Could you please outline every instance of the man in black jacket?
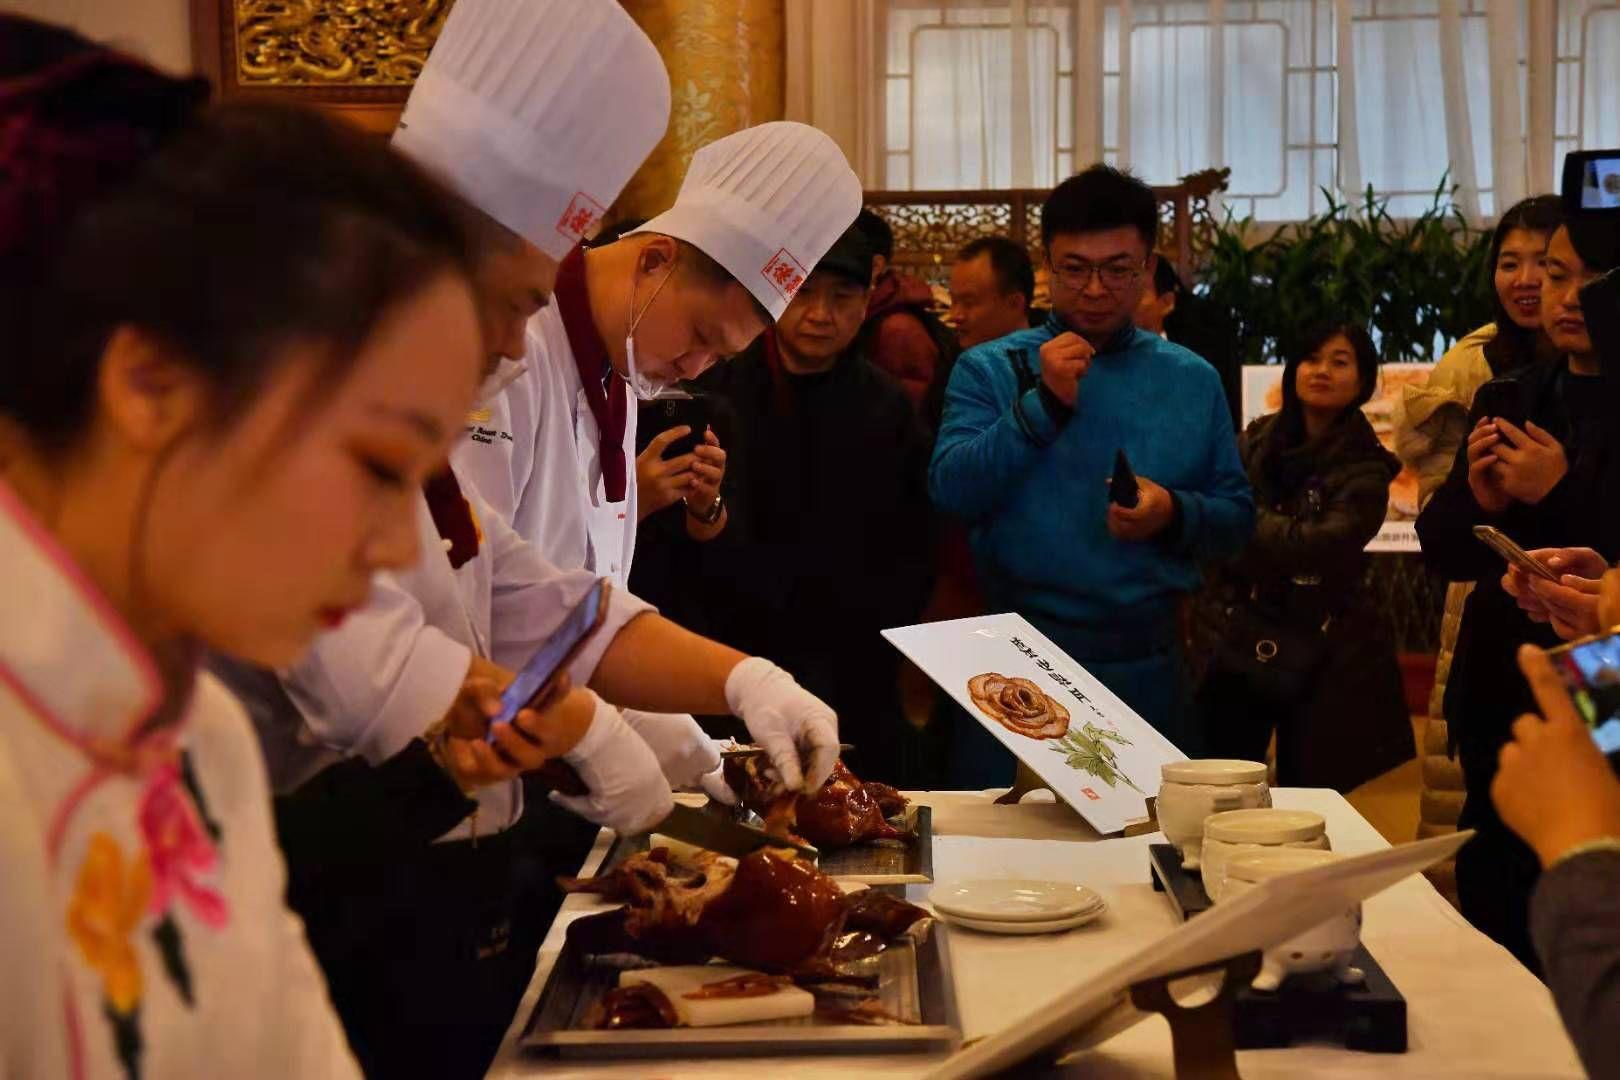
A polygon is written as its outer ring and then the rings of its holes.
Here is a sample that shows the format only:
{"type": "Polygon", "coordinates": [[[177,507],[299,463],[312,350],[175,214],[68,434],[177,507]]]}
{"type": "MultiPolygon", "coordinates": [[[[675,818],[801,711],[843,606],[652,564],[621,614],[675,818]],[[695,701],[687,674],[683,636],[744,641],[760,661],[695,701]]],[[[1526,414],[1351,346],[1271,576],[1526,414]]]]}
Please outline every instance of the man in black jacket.
{"type": "Polygon", "coordinates": [[[1592,547],[1611,562],[1620,557],[1620,535],[1604,518],[1605,475],[1617,467],[1607,450],[1617,420],[1606,413],[1598,355],[1585,326],[1578,290],[1607,268],[1584,263],[1565,227],[1554,233],[1548,248],[1542,307],[1547,332],[1564,359],[1519,370],[1488,385],[1477,394],[1471,432],[1447,479],[1419,516],[1417,529],[1426,562],[1450,580],[1479,582],[1465,608],[1443,708],[1464,770],[1467,794],[1459,825],[1480,832],[1456,861],[1459,897],[1464,915],[1534,970],[1540,970],[1529,935],[1528,902],[1540,868],[1533,853],[1504,827],[1489,799],[1499,751],[1510,738],[1512,721],[1535,706],[1514,661],[1519,647],[1527,642],[1549,648],[1559,643],[1553,628],[1532,621],[1502,588],[1503,561],[1471,533],[1474,525],[1495,525],[1523,548],[1592,547]]]}
{"type": "Polygon", "coordinates": [[[880,780],[903,783],[905,728],[897,687],[898,655],[878,634],[882,629],[917,621],[927,596],[933,562],[931,512],[926,493],[927,435],[903,389],[855,348],[870,292],[872,250],[853,226],[814,269],[776,326],[731,363],[716,366],[693,385],[694,392],[708,396],[717,436],[730,449],[729,526],[716,541],[691,547],[704,571],[691,582],[705,610],[704,624],[717,638],[791,667],[803,685],[836,708],[843,737],[856,745],[850,767],[880,780]]]}

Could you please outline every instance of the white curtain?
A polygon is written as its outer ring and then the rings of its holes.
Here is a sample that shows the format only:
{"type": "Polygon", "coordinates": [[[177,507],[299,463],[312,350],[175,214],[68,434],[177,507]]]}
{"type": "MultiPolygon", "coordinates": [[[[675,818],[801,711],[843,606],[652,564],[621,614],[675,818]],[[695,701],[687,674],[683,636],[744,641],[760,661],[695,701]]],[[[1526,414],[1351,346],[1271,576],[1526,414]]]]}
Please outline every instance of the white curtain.
{"type": "Polygon", "coordinates": [[[882,161],[885,126],[882,114],[884,82],[882,62],[876,47],[883,38],[882,19],[888,14],[885,0],[785,0],[785,118],[817,126],[839,144],[863,184],[872,189],[885,186],[882,161]]]}
{"type": "MultiPolygon", "coordinates": [[[[870,5],[882,41],[864,56],[846,40],[837,44],[832,84],[845,96],[864,79],[870,87],[870,179],[893,188],[1043,187],[1075,168],[1108,157],[1159,183],[1214,165],[1233,169],[1228,198],[1235,210],[1267,221],[1299,218],[1324,208],[1322,190],[1357,201],[1369,184],[1400,215],[1427,206],[1443,176],[1455,187],[1457,208],[1475,220],[1487,220],[1527,194],[1553,190],[1563,152],[1582,146],[1620,145],[1620,99],[1613,73],[1620,69],[1620,5],[1602,0],[1247,0],[816,0],[811,34],[827,36],[850,24],[841,12],[870,5]]],[[[813,0],[788,0],[789,10],[808,8],[813,0]]]]}

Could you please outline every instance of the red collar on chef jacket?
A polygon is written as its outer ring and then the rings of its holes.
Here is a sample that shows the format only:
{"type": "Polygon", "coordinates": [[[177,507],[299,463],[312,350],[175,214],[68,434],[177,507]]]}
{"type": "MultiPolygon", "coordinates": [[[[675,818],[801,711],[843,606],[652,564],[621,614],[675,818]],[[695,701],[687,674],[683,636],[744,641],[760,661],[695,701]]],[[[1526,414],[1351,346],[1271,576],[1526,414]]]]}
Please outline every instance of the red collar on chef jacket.
{"type": "Polygon", "coordinates": [[[598,429],[599,451],[606,501],[612,504],[626,499],[627,461],[623,445],[627,419],[628,397],[624,382],[613,373],[607,350],[592,316],[586,279],[583,249],[577,245],[560,264],[554,290],[554,297],[577,367],[585,395],[598,429]]]}

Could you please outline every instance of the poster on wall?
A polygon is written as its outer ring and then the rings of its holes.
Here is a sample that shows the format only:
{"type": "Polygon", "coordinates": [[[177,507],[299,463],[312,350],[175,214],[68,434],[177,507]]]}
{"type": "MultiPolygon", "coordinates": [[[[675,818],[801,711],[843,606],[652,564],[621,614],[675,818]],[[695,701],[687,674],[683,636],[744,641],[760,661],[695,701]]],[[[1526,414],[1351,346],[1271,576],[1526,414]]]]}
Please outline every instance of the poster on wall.
{"type": "MultiPolygon", "coordinates": [[[[1386,521],[1365,550],[1378,553],[1415,552],[1420,550],[1415,529],[1418,506],[1418,478],[1409,466],[1392,480],[1386,521]]],[[[1384,447],[1394,453],[1394,409],[1405,385],[1425,385],[1434,365],[1428,363],[1390,363],[1379,366],[1379,386],[1363,410],[1384,447]]],[[[1245,365],[1242,370],[1242,420],[1245,427],[1255,419],[1281,409],[1283,365],[1245,365]]]]}
{"type": "Polygon", "coordinates": [[[1145,797],[1157,793],[1162,763],[1183,760],[1186,756],[1088,672],[1017,614],[1002,614],[883,630],[884,637],[952,696],[964,709],[1101,834],[1119,833],[1129,821],[1146,817],[1145,797]]]}

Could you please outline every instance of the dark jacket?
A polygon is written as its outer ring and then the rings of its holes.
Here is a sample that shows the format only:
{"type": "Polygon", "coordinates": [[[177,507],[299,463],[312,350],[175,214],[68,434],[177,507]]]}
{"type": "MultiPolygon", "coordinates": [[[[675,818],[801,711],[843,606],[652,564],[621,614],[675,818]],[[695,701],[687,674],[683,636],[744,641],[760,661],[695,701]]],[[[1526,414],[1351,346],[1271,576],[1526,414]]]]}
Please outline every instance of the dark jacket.
{"type": "Polygon", "coordinates": [[[715,433],[728,448],[732,492],[728,526],[718,539],[699,546],[702,574],[693,576],[708,629],[724,642],[778,662],[839,712],[842,735],[858,746],[857,760],[877,777],[896,766],[899,708],[895,687],[898,655],[878,631],[917,621],[928,596],[933,566],[933,515],[925,492],[929,443],[912,405],[898,384],[851,349],[824,375],[791,375],[774,362],[774,340],[769,332],[746,353],[705,373],[694,388],[715,398],[715,433]]]}
{"type": "Polygon", "coordinates": [[[923,319],[933,302],[932,292],[926,281],[891,270],[879,277],[869,297],[867,313],[858,345],[870,362],[896,379],[918,411],[924,411],[936,384],[949,374],[943,370],[945,356],[923,319]]]}
{"type": "Polygon", "coordinates": [[[1272,728],[1276,728],[1279,782],[1289,785],[1324,786],[1346,791],[1410,758],[1414,750],[1398,665],[1390,634],[1364,592],[1365,547],[1384,522],[1390,482],[1401,468],[1396,458],[1382,447],[1365,416],[1356,408],[1317,439],[1287,448],[1274,439],[1280,413],[1264,417],[1251,424],[1239,439],[1240,456],[1256,498],[1256,529],[1249,544],[1221,575],[1228,603],[1252,608],[1322,641],[1324,656],[1304,699],[1286,704],[1241,700],[1213,674],[1201,698],[1216,746],[1250,758],[1263,753],[1272,728]]]}
{"type": "MultiPolygon", "coordinates": [[[[1600,410],[1582,408],[1597,401],[1595,376],[1589,384],[1569,374],[1564,362],[1525,368],[1513,374],[1527,417],[1563,443],[1571,467],[1562,481],[1536,506],[1514,502],[1503,515],[1486,514],[1475,501],[1468,483],[1467,444],[1460,447],[1449,476],[1420,514],[1416,526],[1426,564],[1448,580],[1478,582],[1465,608],[1445,702],[1445,714],[1460,753],[1471,802],[1488,811],[1488,786],[1495,773],[1497,751],[1508,738],[1512,721],[1535,704],[1515,662],[1518,647],[1527,642],[1553,647],[1559,640],[1550,627],[1530,621],[1499,585],[1505,569],[1502,559],[1472,535],[1474,525],[1495,525],[1526,550],[1556,546],[1592,546],[1612,560],[1620,555],[1620,545],[1602,535],[1599,482],[1601,474],[1600,410]]],[[[1480,419],[1477,407],[1467,420],[1470,432],[1480,419]]]]}
{"type": "Polygon", "coordinates": [[[1589,1075],[1594,1078],[1620,1077],[1620,964],[1620,853],[1594,852],[1572,858],[1545,872],[1536,889],[1531,911],[1535,944],[1559,1013],[1589,1075]]]}
{"type": "MultiPolygon", "coordinates": [[[[1532,622],[1500,587],[1504,561],[1471,533],[1476,524],[1497,526],[1524,549],[1589,545],[1613,561],[1620,553],[1620,538],[1603,524],[1604,420],[1598,379],[1572,376],[1563,362],[1525,368],[1512,375],[1526,416],[1562,442],[1571,467],[1562,481],[1536,506],[1514,502],[1502,515],[1486,514],[1474,500],[1467,478],[1467,444],[1462,445],[1448,477],[1419,515],[1417,530],[1426,563],[1448,580],[1478,582],[1465,605],[1443,707],[1468,790],[1458,824],[1480,834],[1460,851],[1456,868],[1462,914],[1535,971],[1539,964],[1529,935],[1529,898],[1540,868],[1533,853],[1502,825],[1489,796],[1499,753],[1517,717],[1536,706],[1515,660],[1518,648],[1528,642],[1551,648],[1560,642],[1551,627],[1532,622]]],[[[1471,431],[1480,418],[1478,404],[1467,421],[1471,431]]]]}

